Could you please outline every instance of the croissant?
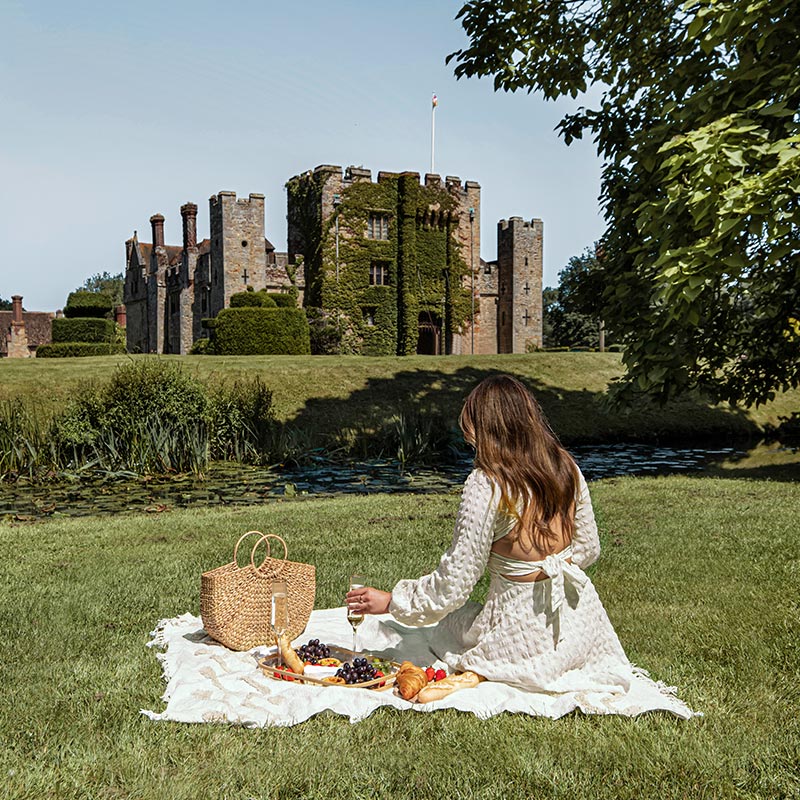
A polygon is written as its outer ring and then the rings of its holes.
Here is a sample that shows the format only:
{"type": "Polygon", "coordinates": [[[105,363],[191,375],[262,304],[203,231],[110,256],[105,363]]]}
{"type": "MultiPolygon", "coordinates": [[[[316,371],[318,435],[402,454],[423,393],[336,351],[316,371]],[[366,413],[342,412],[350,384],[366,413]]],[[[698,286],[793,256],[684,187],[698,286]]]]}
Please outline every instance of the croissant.
{"type": "Polygon", "coordinates": [[[471,671],[451,675],[437,682],[428,685],[420,691],[417,700],[420,704],[441,699],[451,693],[460,689],[469,688],[473,688],[486,679],[481,676],[471,671]]]}
{"type": "Polygon", "coordinates": [[[295,650],[292,648],[288,638],[285,634],[277,638],[277,642],[283,662],[290,667],[292,671],[298,674],[303,674],[304,670],[304,662],[298,656],[295,650]]]}
{"type": "Polygon", "coordinates": [[[407,661],[403,661],[396,675],[395,683],[401,695],[404,699],[409,700],[428,684],[427,677],[424,670],[407,661]]]}

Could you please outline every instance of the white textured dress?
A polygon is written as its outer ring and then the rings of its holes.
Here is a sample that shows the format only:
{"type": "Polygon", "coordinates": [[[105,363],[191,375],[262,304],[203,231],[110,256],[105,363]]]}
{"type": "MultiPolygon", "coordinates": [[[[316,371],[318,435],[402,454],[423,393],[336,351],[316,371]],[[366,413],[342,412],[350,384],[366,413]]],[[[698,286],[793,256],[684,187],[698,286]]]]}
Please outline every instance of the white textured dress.
{"type": "Polygon", "coordinates": [[[685,718],[694,713],[674,696],[675,690],[653,680],[629,662],[595,589],[583,569],[595,561],[601,549],[586,481],[580,473],[572,544],[563,551],[537,562],[520,562],[491,553],[492,543],[508,534],[515,521],[498,508],[500,492],[485,474],[476,468],[467,479],[457,516],[453,541],[434,572],[416,580],[402,580],[394,587],[389,611],[397,621],[409,626],[425,626],[431,650],[454,671],[472,670],[488,679],[542,695],[541,713],[556,717],[576,707],[586,712],[631,715],[662,708],[685,718]],[[469,594],[488,567],[491,579],[485,605],[469,602],[469,594]],[[540,568],[550,578],[533,582],[511,581],[505,575],[528,575],[540,568]]]}

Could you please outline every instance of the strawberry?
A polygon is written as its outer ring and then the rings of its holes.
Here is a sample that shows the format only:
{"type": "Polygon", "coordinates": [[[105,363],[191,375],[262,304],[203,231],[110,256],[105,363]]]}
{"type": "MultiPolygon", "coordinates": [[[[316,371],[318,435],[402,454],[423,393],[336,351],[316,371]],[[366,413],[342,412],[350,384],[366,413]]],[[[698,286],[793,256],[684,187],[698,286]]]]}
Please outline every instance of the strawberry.
{"type": "MultiPolygon", "coordinates": [[[[376,670],[374,676],[376,678],[384,677],[385,676],[384,672],[380,671],[381,670],[376,670]]],[[[381,682],[378,686],[381,687],[385,686],[385,682],[381,682]]]]}
{"type": "Polygon", "coordinates": [[[443,669],[439,669],[435,671],[435,676],[434,674],[435,681],[439,681],[445,678],[446,677],[446,673],[443,669]]]}
{"type": "Polygon", "coordinates": [[[430,682],[435,680],[435,676],[436,672],[432,666],[428,666],[425,671],[427,679],[430,682]]]}

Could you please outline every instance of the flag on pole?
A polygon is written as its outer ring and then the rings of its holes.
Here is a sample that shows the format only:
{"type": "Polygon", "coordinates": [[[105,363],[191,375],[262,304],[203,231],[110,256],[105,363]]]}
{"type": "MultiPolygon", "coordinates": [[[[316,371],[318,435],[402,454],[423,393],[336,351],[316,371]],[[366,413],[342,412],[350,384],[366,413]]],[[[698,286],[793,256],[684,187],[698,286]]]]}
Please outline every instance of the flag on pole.
{"type": "Polygon", "coordinates": [[[438,99],[436,94],[432,94],[432,107],[434,108],[438,106],[438,99]]]}

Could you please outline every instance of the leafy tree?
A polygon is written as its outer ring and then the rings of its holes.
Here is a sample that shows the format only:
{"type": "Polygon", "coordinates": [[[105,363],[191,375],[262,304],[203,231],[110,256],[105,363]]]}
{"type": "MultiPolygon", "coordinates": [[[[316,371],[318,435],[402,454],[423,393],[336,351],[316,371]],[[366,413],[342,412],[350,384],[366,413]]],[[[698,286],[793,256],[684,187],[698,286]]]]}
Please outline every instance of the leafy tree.
{"type": "Polygon", "coordinates": [[[4,298],[0,297],[0,310],[5,311],[12,310],[13,306],[12,301],[3,299],[4,298]]]}
{"type": "Polygon", "coordinates": [[[113,275],[106,271],[96,274],[86,279],[82,285],[75,290],[79,291],[83,290],[98,293],[103,293],[108,295],[112,298],[114,307],[123,303],[124,281],[124,274],[118,273],[113,275]]]}
{"type": "Polygon", "coordinates": [[[547,287],[543,293],[543,337],[546,346],[573,347],[597,347],[599,343],[599,322],[602,317],[602,290],[598,290],[599,266],[594,248],[588,248],[579,256],[573,256],[566,267],[559,272],[559,285],[556,289],[547,287]]]}
{"type": "Polygon", "coordinates": [[[539,91],[548,99],[577,95],[593,85],[600,89],[599,103],[566,116],[557,127],[566,142],[591,134],[604,161],[601,196],[607,221],[600,263],[604,316],[625,346],[626,376],[619,388],[621,398],[643,393],[665,398],[696,387],[717,399],[759,404],[800,383],[800,99],[800,20],[796,0],[657,0],[633,5],[627,0],[545,0],[536,4],[509,0],[469,0],[458,14],[470,39],[469,46],[453,54],[456,76],[494,76],[495,89],[539,91]]]}

